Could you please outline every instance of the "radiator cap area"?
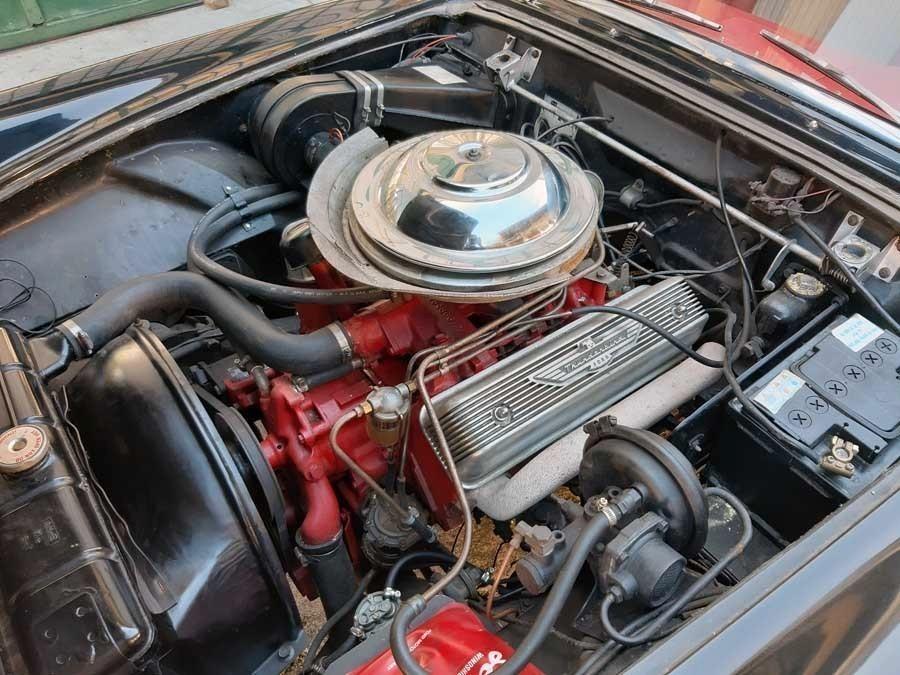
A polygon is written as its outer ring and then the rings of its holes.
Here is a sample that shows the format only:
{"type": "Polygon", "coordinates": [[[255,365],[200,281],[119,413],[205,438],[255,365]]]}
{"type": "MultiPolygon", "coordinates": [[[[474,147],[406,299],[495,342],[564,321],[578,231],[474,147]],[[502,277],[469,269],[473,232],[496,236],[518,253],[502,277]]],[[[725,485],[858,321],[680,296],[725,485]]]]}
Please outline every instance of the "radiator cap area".
{"type": "Polygon", "coordinates": [[[38,465],[49,452],[49,444],[46,432],[36,425],[25,424],[12,427],[0,434],[0,473],[9,474],[15,474],[24,472],[38,465]]]}

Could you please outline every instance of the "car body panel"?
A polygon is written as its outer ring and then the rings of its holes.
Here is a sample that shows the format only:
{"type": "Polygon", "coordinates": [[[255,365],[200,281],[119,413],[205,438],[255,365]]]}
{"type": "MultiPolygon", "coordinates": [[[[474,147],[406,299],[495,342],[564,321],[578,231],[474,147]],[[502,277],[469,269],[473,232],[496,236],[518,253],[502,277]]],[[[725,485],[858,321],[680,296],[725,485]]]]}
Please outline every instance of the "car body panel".
{"type": "MultiPolygon", "coordinates": [[[[900,146],[892,126],[777,70],[669,26],[634,11],[616,6],[602,13],[562,0],[455,2],[369,0],[322,4],[137,53],[0,94],[0,138],[6,154],[0,158],[0,199],[8,197],[57,170],[140,129],[366,36],[374,36],[429,15],[453,16],[464,12],[509,23],[528,21],[532,30],[554,29],[548,40],[574,36],[568,45],[586,44],[601,57],[640,64],[650,76],[667,77],[714,98],[723,116],[736,109],[765,129],[765,123],[795,137],[796,148],[814,147],[842,169],[853,170],[874,196],[890,202],[900,188],[900,146]]],[[[843,663],[883,655],[897,620],[896,584],[900,470],[894,468],[873,489],[854,500],[633,667],[634,672],[753,670],[796,672],[798,665],[843,663]],[[825,655],[829,636],[841,647],[825,655]]]]}
{"type": "Polygon", "coordinates": [[[623,50],[652,64],[661,74],[675,73],[723,100],[796,130],[798,139],[819,144],[855,164],[854,168],[900,191],[900,130],[807,84],[741,55],[634,11],[613,5],[602,14],[565,0],[486,2],[457,2],[369,0],[327,3],[248,23],[155,48],[0,93],[0,138],[28,138],[30,143],[4,143],[0,152],[0,200],[68,163],[159,120],[303,62],[366,35],[376,35],[425,16],[452,16],[468,12],[486,16],[528,16],[576,33],[602,49],[623,50]],[[811,119],[818,119],[814,134],[806,127],[811,119]],[[610,36],[610,27],[618,28],[614,38],[610,36]]]}
{"type": "Polygon", "coordinates": [[[681,673],[730,672],[764,673],[837,672],[893,672],[900,656],[900,642],[896,639],[900,624],[900,504],[900,467],[895,466],[867,491],[844,506],[771,561],[628,670],[629,675],[669,672],[681,673]]]}
{"type": "MultiPolygon", "coordinates": [[[[761,35],[762,30],[771,31],[837,65],[845,72],[875,91],[895,107],[900,107],[900,67],[867,61],[855,55],[823,46],[820,41],[754,14],[756,1],[745,2],[746,9],[733,2],[717,0],[666,0],[666,4],[695,13],[721,26],[721,31],[716,31],[668,14],[662,14],[633,5],[633,9],[661,21],[668,22],[786,72],[796,77],[810,82],[878,116],[886,117],[882,111],[849,89],[815,69],[799,61],[761,35]]],[[[783,3],[796,8],[799,3],[783,3]]],[[[588,6],[592,0],[583,0],[588,6]]],[[[832,7],[826,7],[821,11],[828,11],[832,7]]],[[[814,9],[809,7],[808,12],[813,13],[814,9]]]]}

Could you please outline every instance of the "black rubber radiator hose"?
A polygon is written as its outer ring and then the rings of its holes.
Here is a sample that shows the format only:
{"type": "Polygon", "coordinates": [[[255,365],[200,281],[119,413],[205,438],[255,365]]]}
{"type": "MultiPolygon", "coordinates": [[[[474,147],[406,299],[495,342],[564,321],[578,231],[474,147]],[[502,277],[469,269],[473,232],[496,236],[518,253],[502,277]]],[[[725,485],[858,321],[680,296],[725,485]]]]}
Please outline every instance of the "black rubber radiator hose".
{"type": "Polygon", "coordinates": [[[176,271],[136,278],[107,292],[92,305],[57,328],[72,346],[77,357],[82,358],[91,354],[125,331],[137,319],[161,319],[167,315],[193,308],[210,316],[226,337],[255,360],[283,372],[304,375],[322,372],[336,367],[350,358],[349,345],[340,328],[335,323],[305,335],[293,335],[278,329],[248,301],[204,276],[195,273],[176,271]]]}

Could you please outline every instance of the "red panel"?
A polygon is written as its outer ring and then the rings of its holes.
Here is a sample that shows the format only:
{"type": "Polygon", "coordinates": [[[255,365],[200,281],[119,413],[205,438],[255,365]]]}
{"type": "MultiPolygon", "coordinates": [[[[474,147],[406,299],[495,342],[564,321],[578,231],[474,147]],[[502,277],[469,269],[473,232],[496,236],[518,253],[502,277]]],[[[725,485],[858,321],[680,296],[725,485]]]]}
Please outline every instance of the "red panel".
{"type": "MultiPolygon", "coordinates": [[[[722,25],[723,30],[719,32],[652,10],[643,10],[636,5],[628,6],[656,19],[676,25],[686,30],[700,35],[818,86],[833,94],[882,118],[886,117],[885,113],[850,90],[776,46],[760,35],[760,30],[769,30],[829,61],[896,107],[900,104],[900,88],[896,65],[874,62],[863,55],[831,46],[826,48],[817,40],[754,14],[757,3],[750,0],[666,0],[670,4],[692,12],[722,25]]],[[[826,9],[817,7],[817,2],[807,2],[806,11],[812,14],[826,9]]],[[[792,4],[786,0],[782,4],[786,6],[792,4]]]]}
{"type": "MultiPolygon", "coordinates": [[[[499,637],[487,630],[473,610],[460,603],[451,603],[442,608],[432,617],[408,634],[407,642],[420,666],[432,675],[488,675],[500,667],[514,653],[514,649],[499,637]]],[[[397,675],[399,670],[388,648],[369,663],[349,672],[353,675],[397,675]]],[[[526,675],[542,675],[542,671],[530,664],[520,672],[526,675]]]]}

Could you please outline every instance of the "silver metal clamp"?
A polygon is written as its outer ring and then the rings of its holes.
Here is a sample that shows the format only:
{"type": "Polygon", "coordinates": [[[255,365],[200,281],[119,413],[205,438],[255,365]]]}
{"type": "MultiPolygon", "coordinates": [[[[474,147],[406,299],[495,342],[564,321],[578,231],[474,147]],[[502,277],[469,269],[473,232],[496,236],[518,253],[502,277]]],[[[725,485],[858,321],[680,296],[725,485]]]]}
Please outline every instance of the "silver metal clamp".
{"type": "Polygon", "coordinates": [[[508,90],[515,84],[521,80],[530,81],[537,66],[542,53],[540,49],[529,47],[522,55],[516,54],[513,50],[516,40],[515,36],[507,35],[502,49],[486,59],[485,64],[486,68],[495,74],[503,89],[508,90]]]}

